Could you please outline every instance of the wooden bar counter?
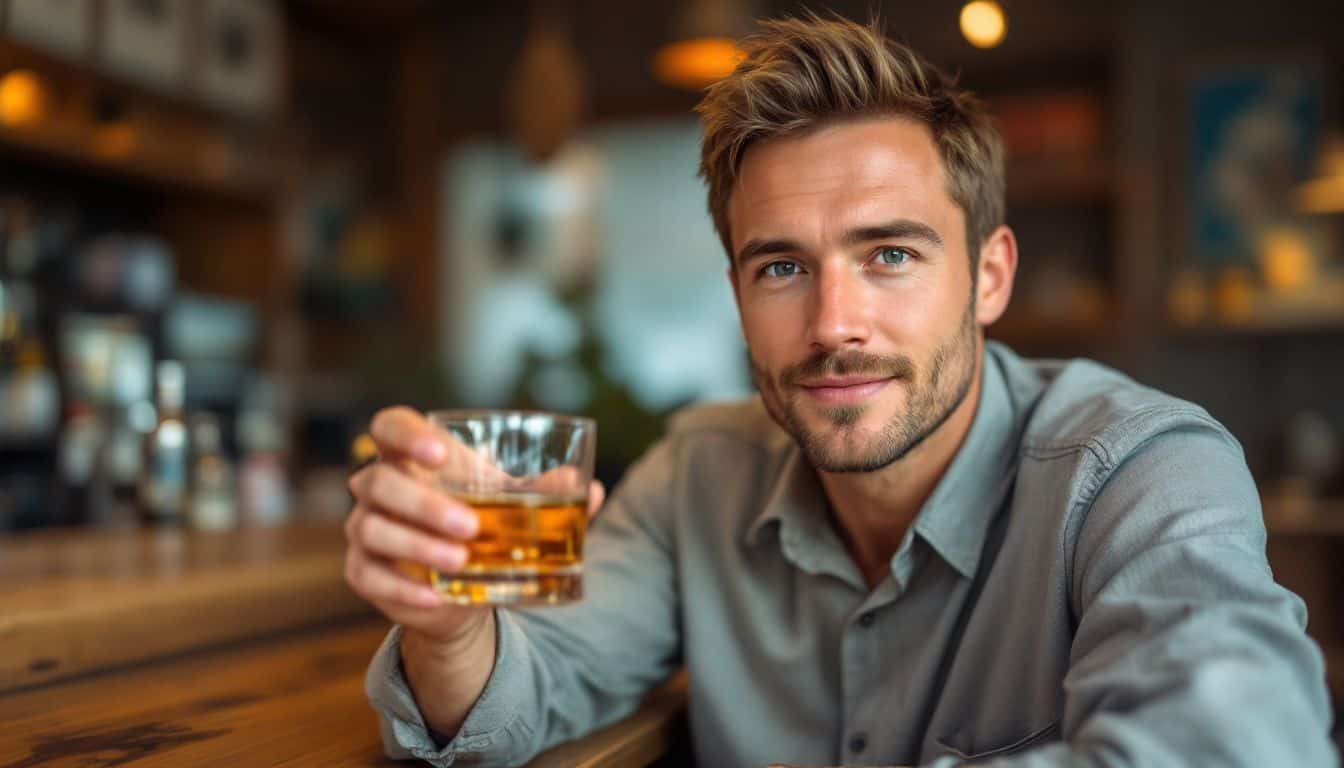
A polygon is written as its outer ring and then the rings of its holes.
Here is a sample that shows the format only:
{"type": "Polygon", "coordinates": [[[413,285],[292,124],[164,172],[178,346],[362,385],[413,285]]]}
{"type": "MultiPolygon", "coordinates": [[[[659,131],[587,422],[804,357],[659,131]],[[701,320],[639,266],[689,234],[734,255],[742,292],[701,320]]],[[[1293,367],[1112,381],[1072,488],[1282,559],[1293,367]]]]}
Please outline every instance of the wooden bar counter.
{"type": "MultiPolygon", "coordinates": [[[[342,578],[343,538],[338,525],[325,524],[207,534],[182,531],[45,531],[0,539],[0,768],[43,766],[365,766],[398,765],[382,756],[376,720],[363,694],[364,670],[389,625],[344,586],[342,578]]],[[[629,719],[536,758],[533,767],[631,768],[651,764],[672,747],[685,703],[685,678],[676,679],[657,692],[629,719]]]]}

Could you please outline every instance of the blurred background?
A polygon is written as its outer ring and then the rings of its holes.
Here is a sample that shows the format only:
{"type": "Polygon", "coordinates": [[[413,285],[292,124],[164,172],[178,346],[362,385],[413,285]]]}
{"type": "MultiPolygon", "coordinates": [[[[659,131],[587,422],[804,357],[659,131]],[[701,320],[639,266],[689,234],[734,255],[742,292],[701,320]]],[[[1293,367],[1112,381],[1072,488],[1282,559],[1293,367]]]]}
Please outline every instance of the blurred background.
{"type": "MultiPolygon", "coordinates": [[[[408,0],[0,0],[0,530],[170,523],[210,529],[343,517],[348,504],[343,478],[371,449],[361,435],[377,407],[519,406],[589,413],[601,420],[599,476],[611,483],[660,431],[667,412],[690,402],[749,394],[750,380],[719,246],[696,174],[699,129],[691,111],[700,89],[730,68],[752,19],[804,10],[789,0],[502,0],[495,2],[408,0]]],[[[1206,407],[1241,439],[1264,495],[1276,571],[1312,601],[1314,631],[1338,637],[1337,575],[1322,570],[1344,532],[1344,359],[1344,53],[1338,44],[1337,1],[1283,0],[1271,15],[1251,1],[1053,0],[903,3],[809,2],[809,8],[882,23],[991,102],[1009,149],[1008,212],[1023,254],[1013,309],[990,333],[1028,356],[1091,356],[1206,407]]]]}
{"type": "MultiPolygon", "coordinates": [[[[660,432],[667,413],[689,402],[750,394],[749,367],[697,170],[699,128],[691,111],[703,87],[733,68],[752,19],[804,11],[792,0],[461,0],[0,0],[0,541],[42,528],[59,543],[99,529],[247,530],[344,519],[348,471],[373,453],[366,424],[378,407],[518,406],[587,413],[600,419],[598,475],[610,485],[660,432]]],[[[990,101],[1008,147],[1008,218],[1021,240],[1021,265],[1012,310],[990,333],[1028,356],[1098,358],[1153,386],[1201,403],[1237,435],[1261,487],[1275,576],[1307,599],[1337,699],[1344,690],[1344,558],[1344,54],[1338,43],[1338,1],[1282,0],[1271,13],[1249,0],[1016,0],[909,3],[839,0],[806,7],[882,24],[990,101]]]]}

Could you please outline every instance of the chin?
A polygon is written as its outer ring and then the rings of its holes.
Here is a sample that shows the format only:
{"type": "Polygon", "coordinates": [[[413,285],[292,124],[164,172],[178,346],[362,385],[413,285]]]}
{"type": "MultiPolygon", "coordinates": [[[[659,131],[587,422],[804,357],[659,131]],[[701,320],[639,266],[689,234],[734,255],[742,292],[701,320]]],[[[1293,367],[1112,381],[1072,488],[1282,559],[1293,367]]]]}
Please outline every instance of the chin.
{"type": "Polygon", "coordinates": [[[889,446],[885,445],[883,429],[865,427],[862,423],[844,426],[838,426],[829,421],[818,421],[794,436],[813,465],[820,470],[834,473],[875,471],[891,463],[889,446]]]}

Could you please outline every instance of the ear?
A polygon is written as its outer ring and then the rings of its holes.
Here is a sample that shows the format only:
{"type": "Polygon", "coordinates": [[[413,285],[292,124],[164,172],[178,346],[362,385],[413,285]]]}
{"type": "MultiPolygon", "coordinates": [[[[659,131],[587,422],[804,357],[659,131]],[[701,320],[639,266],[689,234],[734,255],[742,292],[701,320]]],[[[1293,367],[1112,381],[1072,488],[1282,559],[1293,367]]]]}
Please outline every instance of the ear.
{"type": "Polygon", "coordinates": [[[1003,315],[1011,297],[1018,257],[1015,235],[1008,226],[999,226],[981,245],[977,270],[976,299],[976,321],[982,327],[993,324],[1003,315]]]}

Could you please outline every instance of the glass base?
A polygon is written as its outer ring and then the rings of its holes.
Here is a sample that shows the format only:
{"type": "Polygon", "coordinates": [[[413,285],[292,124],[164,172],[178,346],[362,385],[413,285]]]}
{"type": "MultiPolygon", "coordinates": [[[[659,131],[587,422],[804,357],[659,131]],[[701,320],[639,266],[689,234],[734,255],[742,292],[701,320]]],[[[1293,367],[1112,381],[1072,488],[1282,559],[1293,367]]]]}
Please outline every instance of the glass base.
{"type": "Polygon", "coordinates": [[[430,583],[447,602],[463,605],[555,605],[578,601],[582,595],[582,574],[581,565],[569,568],[551,569],[541,572],[534,569],[515,569],[447,574],[431,571],[430,583]]]}

